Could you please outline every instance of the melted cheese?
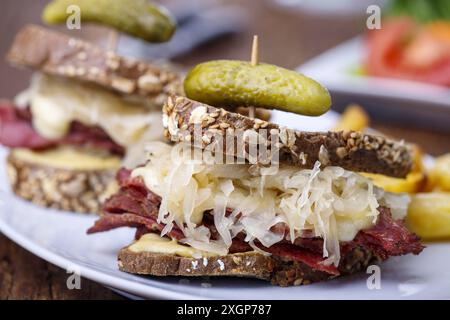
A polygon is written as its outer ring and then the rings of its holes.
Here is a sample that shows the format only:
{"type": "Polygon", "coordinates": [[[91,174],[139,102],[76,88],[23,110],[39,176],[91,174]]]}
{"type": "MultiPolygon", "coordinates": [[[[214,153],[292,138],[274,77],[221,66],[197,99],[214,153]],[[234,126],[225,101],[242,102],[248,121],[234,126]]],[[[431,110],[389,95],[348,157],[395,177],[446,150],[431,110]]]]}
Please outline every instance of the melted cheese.
{"type": "Polygon", "coordinates": [[[172,239],[172,240],[162,237],[156,234],[150,233],[144,235],[138,240],[128,247],[129,250],[136,253],[143,252],[148,252],[175,255],[192,258],[194,257],[207,256],[211,255],[191,247],[178,244],[176,240],[172,239]]]}
{"type": "Polygon", "coordinates": [[[152,125],[152,132],[160,132],[155,139],[162,137],[161,113],[151,110],[143,103],[127,100],[108,90],[98,87],[71,80],[53,77],[48,75],[36,74],[33,79],[31,87],[26,93],[19,96],[22,100],[26,99],[31,108],[34,128],[44,137],[50,139],[56,139],[64,137],[68,132],[72,121],[78,121],[87,125],[96,125],[100,127],[119,145],[128,147],[138,142],[152,125]]]}
{"type": "Polygon", "coordinates": [[[30,163],[43,166],[47,166],[64,169],[77,170],[114,170],[119,168],[121,164],[121,158],[116,156],[102,156],[68,147],[60,147],[60,148],[43,151],[33,151],[29,149],[14,149],[12,152],[13,156],[20,160],[30,163]]]}

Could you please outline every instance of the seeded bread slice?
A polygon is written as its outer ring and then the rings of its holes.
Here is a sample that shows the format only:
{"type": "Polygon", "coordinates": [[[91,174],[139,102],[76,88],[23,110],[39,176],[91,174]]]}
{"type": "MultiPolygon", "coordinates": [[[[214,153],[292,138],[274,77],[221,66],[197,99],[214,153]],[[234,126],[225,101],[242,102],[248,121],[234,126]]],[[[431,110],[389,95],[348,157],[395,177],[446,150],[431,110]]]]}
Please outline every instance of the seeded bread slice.
{"type": "MultiPolygon", "coordinates": [[[[188,277],[211,276],[225,276],[255,278],[269,281],[273,284],[281,286],[304,285],[334,278],[334,276],[324,272],[315,270],[301,262],[287,261],[271,256],[266,256],[256,252],[237,253],[219,257],[212,257],[195,259],[173,255],[148,252],[134,252],[126,247],[119,252],[118,259],[118,266],[121,271],[136,274],[158,276],[184,276],[188,277]]],[[[347,275],[364,270],[370,265],[382,261],[370,252],[359,248],[355,248],[342,258],[339,268],[341,275],[347,275]]]]}
{"type": "Polygon", "coordinates": [[[27,25],[17,34],[7,56],[8,60],[15,65],[29,67],[40,70],[48,74],[62,76],[90,82],[109,88],[128,95],[137,95],[157,100],[161,106],[169,93],[182,94],[182,84],[178,75],[148,63],[128,58],[122,57],[111,51],[107,51],[91,43],[36,25],[27,25]]]}
{"type": "Polygon", "coordinates": [[[274,148],[278,151],[280,163],[298,166],[304,168],[312,168],[316,161],[320,160],[322,166],[338,166],[351,171],[377,173],[402,178],[406,176],[412,167],[412,155],[410,147],[404,143],[391,140],[384,137],[364,134],[360,132],[349,131],[331,132],[306,132],[289,129],[260,119],[251,118],[191,100],[185,97],[169,97],[163,108],[165,135],[174,142],[195,142],[194,146],[214,150],[214,144],[223,141],[222,152],[233,156],[241,155],[249,160],[248,155],[235,146],[241,145],[245,151],[249,150],[249,142],[243,138],[243,135],[235,135],[233,146],[227,145],[227,139],[217,139],[228,133],[234,134],[238,131],[263,135],[268,138],[266,145],[269,151],[269,160],[274,148]],[[272,135],[276,137],[277,141],[271,141],[272,135]],[[195,137],[196,132],[202,135],[198,138],[195,137]],[[196,126],[198,131],[193,132],[196,126]]]}
{"type": "Polygon", "coordinates": [[[101,205],[103,201],[118,190],[118,186],[115,179],[116,169],[92,170],[76,170],[66,169],[39,164],[19,158],[13,150],[7,158],[7,173],[12,190],[17,196],[41,206],[62,210],[83,213],[100,213],[101,205]]]}

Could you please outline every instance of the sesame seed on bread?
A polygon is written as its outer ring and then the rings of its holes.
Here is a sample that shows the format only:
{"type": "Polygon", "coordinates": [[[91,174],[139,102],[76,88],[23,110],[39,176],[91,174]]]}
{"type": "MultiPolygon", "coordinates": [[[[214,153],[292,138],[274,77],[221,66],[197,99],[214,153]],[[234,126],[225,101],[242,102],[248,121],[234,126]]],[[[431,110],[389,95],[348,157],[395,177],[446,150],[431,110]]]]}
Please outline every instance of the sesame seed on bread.
{"type": "MultiPolygon", "coordinates": [[[[211,147],[217,141],[214,136],[240,131],[252,131],[259,134],[264,129],[266,133],[269,133],[267,146],[270,152],[273,145],[277,148],[280,163],[297,166],[303,168],[312,168],[316,161],[320,161],[322,166],[338,166],[351,171],[383,174],[389,176],[403,178],[410,172],[413,160],[410,147],[403,142],[399,142],[380,136],[370,135],[355,131],[323,132],[307,132],[290,129],[256,118],[252,118],[218,108],[180,96],[170,96],[163,108],[165,132],[166,137],[175,142],[192,142],[194,136],[196,124],[201,126],[201,140],[202,148],[211,147]],[[270,139],[273,132],[278,139],[275,144],[271,143],[270,139]]],[[[236,146],[240,145],[248,151],[248,141],[237,134],[233,146],[227,146],[226,139],[220,139],[224,142],[223,153],[235,156],[244,154],[246,156],[245,152],[238,151],[236,146]]]]}
{"type": "MultiPolygon", "coordinates": [[[[203,258],[191,258],[174,255],[149,252],[135,252],[126,247],[119,252],[118,259],[118,264],[121,271],[135,274],[157,276],[183,276],[187,277],[218,276],[254,278],[269,281],[273,284],[281,286],[304,285],[337,277],[324,272],[316,270],[301,262],[283,260],[278,257],[264,255],[255,251],[230,254],[222,256],[203,258]]],[[[381,258],[362,248],[356,247],[343,257],[338,268],[341,275],[352,274],[364,270],[369,265],[380,262],[381,258]]]]}
{"type": "Polygon", "coordinates": [[[156,99],[162,103],[170,93],[183,94],[181,78],[175,73],[145,62],[119,56],[115,52],[105,50],[91,43],[36,25],[27,25],[18,32],[7,56],[8,61],[15,65],[33,68],[48,74],[72,78],[78,80],[94,83],[127,95],[137,95],[145,98],[156,99]]]}
{"type": "Polygon", "coordinates": [[[39,163],[20,157],[13,149],[8,156],[6,161],[7,173],[10,185],[13,192],[18,196],[37,205],[56,209],[81,213],[100,213],[102,204],[105,199],[118,190],[118,186],[115,177],[118,168],[96,169],[80,169],[62,168],[55,166],[39,163]]]}

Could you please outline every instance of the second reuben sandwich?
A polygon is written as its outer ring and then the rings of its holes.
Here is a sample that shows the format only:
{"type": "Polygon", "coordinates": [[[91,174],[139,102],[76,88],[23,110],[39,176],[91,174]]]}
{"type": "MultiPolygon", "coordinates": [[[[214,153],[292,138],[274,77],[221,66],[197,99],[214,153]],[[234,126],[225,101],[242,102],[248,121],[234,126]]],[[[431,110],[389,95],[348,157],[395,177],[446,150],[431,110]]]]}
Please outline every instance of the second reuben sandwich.
{"type": "Polygon", "coordinates": [[[145,141],[162,139],[161,106],[171,92],[182,93],[181,82],[176,74],[148,63],[123,57],[89,43],[39,26],[29,25],[22,29],[17,35],[7,57],[11,64],[21,67],[27,67],[37,71],[32,78],[30,87],[18,95],[13,102],[3,101],[0,105],[0,143],[12,149],[7,159],[8,173],[13,191],[21,197],[40,205],[72,211],[85,212],[98,212],[101,201],[116,189],[115,173],[122,164],[134,166],[142,161],[137,155],[142,152],[141,144],[145,141]]]}
{"type": "Polygon", "coordinates": [[[260,278],[280,286],[301,285],[355,273],[391,257],[410,253],[419,254],[423,248],[418,237],[406,229],[403,223],[409,200],[407,195],[387,193],[358,173],[369,172],[403,178],[411,169],[412,159],[409,148],[405,143],[356,132],[305,132],[286,128],[273,123],[231,112],[237,106],[272,108],[310,115],[318,115],[327,111],[331,102],[328,92],[315,81],[297,73],[271,65],[221,60],[198,65],[187,75],[184,87],[188,98],[180,96],[169,97],[163,109],[163,120],[166,134],[176,145],[153,143],[147,146],[148,162],[132,170],[123,169],[117,174],[121,190],[106,201],[103,207],[104,214],[88,232],[93,233],[125,226],[136,228],[136,241],[119,251],[118,262],[120,270],[131,273],[156,276],[227,276],[260,278]],[[266,150],[263,157],[251,153],[253,142],[266,150]],[[201,158],[192,156],[200,150],[201,158]]]}

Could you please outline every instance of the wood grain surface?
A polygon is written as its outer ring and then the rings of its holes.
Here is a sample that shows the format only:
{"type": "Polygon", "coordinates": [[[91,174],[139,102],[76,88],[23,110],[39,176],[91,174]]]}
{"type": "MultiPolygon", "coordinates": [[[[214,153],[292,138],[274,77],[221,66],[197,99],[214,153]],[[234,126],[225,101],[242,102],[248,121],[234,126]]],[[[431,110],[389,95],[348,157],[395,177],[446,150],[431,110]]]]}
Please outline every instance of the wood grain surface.
{"type": "MultiPolygon", "coordinates": [[[[362,17],[339,16],[317,17],[275,7],[271,1],[253,0],[223,0],[222,2],[240,5],[242,10],[248,12],[248,30],[240,34],[228,37],[201,47],[175,61],[181,64],[189,66],[202,61],[221,58],[249,59],[252,35],[258,33],[260,41],[260,60],[289,68],[293,68],[317,54],[363,31],[362,17]]],[[[83,278],[81,290],[68,290],[66,284],[68,274],[63,270],[48,263],[23,249],[0,234],[0,299],[120,299],[122,298],[107,288],[83,278]]],[[[46,1],[42,0],[1,0],[0,5],[1,18],[0,25],[2,32],[0,40],[0,56],[4,57],[15,33],[20,27],[29,22],[39,23],[42,8],[46,1]]],[[[400,127],[394,123],[389,124],[381,123],[374,119],[372,123],[373,127],[393,137],[406,139],[420,144],[426,152],[436,155],[450,151],[450,135],[411,127],[400,127]]],[[[0,65],[0,98],[11,98],[20,90],[27,86],[31,72],[15,70],[1,60],[0,65]]],[[[84,36],[92,30],[86,27],[84,36]]]]}

